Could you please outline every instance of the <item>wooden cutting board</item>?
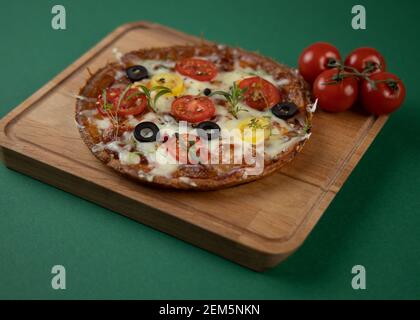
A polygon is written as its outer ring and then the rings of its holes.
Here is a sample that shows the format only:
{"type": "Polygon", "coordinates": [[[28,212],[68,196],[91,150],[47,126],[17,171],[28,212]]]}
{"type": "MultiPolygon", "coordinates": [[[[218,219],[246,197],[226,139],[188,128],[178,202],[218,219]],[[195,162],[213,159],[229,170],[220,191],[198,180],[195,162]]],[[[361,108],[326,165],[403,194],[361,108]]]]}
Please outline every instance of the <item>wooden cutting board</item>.
{"type": "Polygon", "coordinates": [[[313,135],[303,150],[292,163],[279,172],[264,179],[245,185],[224,190],[209,192],[184,192],[151,188],[127,179],[108,168],[93,156],[80,137],[74,119],[75,96],[89,76],[87,68],[94,71],[114,59],[113,48],[126,52],[144,47],[155,47],[198,43],[199,39],[153,23],[137,22],[121,26],[0,121],[0,143],[3,160],[6,166],[89,200],[143,223],[187,241],[255,270],[261,271],[276,265],[296,250],[304,241],[386,121],[387,117],[378,118],[353,111],[334,115],[317,111],[314,120],[313,135]]]}

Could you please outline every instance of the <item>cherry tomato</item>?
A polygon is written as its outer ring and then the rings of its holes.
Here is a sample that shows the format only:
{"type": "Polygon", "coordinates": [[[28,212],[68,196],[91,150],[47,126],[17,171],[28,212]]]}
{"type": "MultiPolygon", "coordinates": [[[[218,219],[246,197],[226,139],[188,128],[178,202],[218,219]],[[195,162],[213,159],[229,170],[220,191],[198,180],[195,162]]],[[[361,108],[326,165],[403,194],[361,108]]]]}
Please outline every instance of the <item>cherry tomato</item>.
{"type": "Polygon", "coordinates": [[[346,73],[341,72],[336,68],[328,70],[319,75],[315,81],[313,91],[314,95],[318,100],[320,108],[326,111],[333,112],[339,112],[347,110],[355,103],[358,97],[358,80],[353,76],[345,77],[346,73]]]}
{"type": "Polygon", "coordinates": [[[177,62],[175,68],[181,74],[200,81],[209,81],[215,78],[218,72],[216,66],[211,62],[206,60],[194,58],[188,58],[177,62]]]}
{"type": "Polygon", "coordinates": [[[210,159],[209,156],[209,151],[202,142],[199,136],[189,134],[183,134],[179,136],[173,136],[166,141],[165,144],[170,155],[180,162],[188,162],[183,164],[197,164],[200,162],[205,162],[206,159],[210,159]]]}
{"type": "Polygon", "coordinates": [[[187,95],[179,98],[173,101],[171,108],[171,114],[179,120],[183,120],[192,123],[197,123],[211,118],[214,114],[216,110],[213,101],[207,97],[187,95]]]}
{"type": "Polygon", "coordinates": [[[313,84],[316,78],[324,71],[331,68],[327,65],[330,63],[337,62],[341,62],[341,57],[338,49],[334,46],[328,43],[322,42],[318,42],[304,49],[304,50],[300,56],[298,62],[299,70],[301,74],[308,83],[313,84]]]}
{"type": "Polygon", "coordinates": [[[345,61],[345,66],[356,68],[359,72],[363,72],[369,69],[370,70],[369,74],[371,74],[382,71],[386,71],[386,64],[385,60],[381,54],[377,50],[373,48],[364,47],[356,49],[349,54],[345,61]]]}
{"type": "Polygon", "coordinates": [[[146,96],[137,89],[133,88],[125,92],[124,96],[120,102],[120,97],[124,90],[120,88],[107,88],[106,91],[106,106],[104,106],[105,100],[102,93],[98,96],[97,104],[97,108],[100,113],[105,116],[116,113],[121,116],[134,115],[141,114],[146,108],[147,104],[147,100],[146,96]]]}
{"type": "Polygon", "coordinates": [[[247,88],[244,94],[244,98],[247,105],[254,109],[261,110],[271,107],[281,101],[281,94],[277,88],[272,84],[268,81],[262,78],[256,76],[242,80],[239,84],[239,88],[242,89],[247,88]]]}
{"type": "Polygon", "coordinates": [[[398,109],[402,104],[406,95],[406,90],[402,81],[396,75],[386,72],[381,72],[370,76],[371,81],[375,81],[375,88],[370,81],[364,80],[361,85],[361,102],[366,110],[373,114],[378,115],[388,114],[398,109]]]}

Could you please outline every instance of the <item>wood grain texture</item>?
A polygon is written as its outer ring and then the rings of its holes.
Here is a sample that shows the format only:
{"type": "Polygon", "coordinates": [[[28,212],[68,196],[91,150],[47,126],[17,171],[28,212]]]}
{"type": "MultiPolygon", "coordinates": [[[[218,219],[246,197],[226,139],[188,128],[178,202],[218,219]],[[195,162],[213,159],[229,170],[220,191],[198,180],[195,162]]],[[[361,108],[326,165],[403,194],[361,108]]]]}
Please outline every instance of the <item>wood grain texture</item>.
{"type": "Polygon", "coordinates": [[[87,68],[94,71],[113,60],[112,48],[118,48],[122,53],[145,47],[156,47],[198,43],[199,39],[162,26],[146,22],[136,22],[120,27],[6,116],[0,123],[0,142],[3,162],[9,167],[87,199],[136,220],[199,246],[250,268],[260,271],[274,266],[286,258],[300,246],[317,222],[386,121],[387,117],[378,118],[354,111],[333,115],[319,111],[315,114],[313,135],[303,150],[292,163],[277,173],[259,181],[225,190],[199,193],[151,188],[129,180],[103,165],[90,152],[81,139],[74,120],[75,95],[89,76],[87,68]]]}

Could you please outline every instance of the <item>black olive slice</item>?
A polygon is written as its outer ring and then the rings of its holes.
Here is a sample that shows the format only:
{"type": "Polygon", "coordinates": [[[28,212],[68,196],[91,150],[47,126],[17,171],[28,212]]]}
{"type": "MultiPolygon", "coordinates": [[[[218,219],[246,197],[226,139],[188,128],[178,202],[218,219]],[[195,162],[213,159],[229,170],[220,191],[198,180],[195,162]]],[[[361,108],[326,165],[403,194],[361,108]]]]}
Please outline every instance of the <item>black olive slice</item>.
{"type": "Polygon", "coordinates": [[[140,81],[146,78],[148,78],[148,73],[147,69],[143,66],[139,65],[135,65],[128,68],[126,70],[127,77],[133,82],[140,81]]]}
{"type": "Polygon", "coordinates": [[[212,90],[208,88],[205,88],[203,92],[205,96],[209,96],[212,92],[212,90]]]}
{"type": "Polygon", "coordinates": [[[217,139],[220,135],[221,130],[220,126],[216,123],[211,121],[206,121],[199,123],[196,127],[199,136],[204,139],[208,140],[217,139]]]}
{"type": "Polygon", "coordinates": [[[284,120],[291,118],[298,113],[299,109],[295,103],[291,102],[285,102],[283,103],[279,103],[275,105],[271,108],[271,112],[277,117],[284,120]]]}
{"type": "Polygon", "coordinates": [[[157,140],[157,137],[159,132],[159,128],[155,123],[151,122],[141,122],[135,127],[134,132],[134,138],[140,142],[153,142],[157,140]]]}

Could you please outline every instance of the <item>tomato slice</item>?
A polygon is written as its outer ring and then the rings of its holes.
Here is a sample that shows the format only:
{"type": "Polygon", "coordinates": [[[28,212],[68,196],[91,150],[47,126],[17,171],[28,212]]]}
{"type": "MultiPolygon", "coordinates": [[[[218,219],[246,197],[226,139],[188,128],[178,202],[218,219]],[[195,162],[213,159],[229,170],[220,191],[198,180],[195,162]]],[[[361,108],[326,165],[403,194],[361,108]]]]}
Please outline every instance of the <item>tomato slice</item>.
{"type": "Polygon", "coordinates": [[[180,96],[184,90],[184,83],[182,77],[174,73],[161,73],[153,76],[150,82],[150,88],[162,86],[170,89],[171,91],[170,95],[176,96],[180,96]]]}
{"type": "Polygon", "coordinates": [[[121,96],[125,90],[120,88],[107,88],[106,91],[106,99],[104,99],[102,92],[98,97],[97,104],[97,108],[100,113],[105,116],[116,113],[121,116],[136,115],[140,114],[146,109],[147,103],[147,99],[145,95],[137,89],[133,88],[126,91],[120,102],[121,96]],[[106,105],[103,104],[106,102],[106,105]]]}
{"type": "Polygon", "coordinates": [[[179,98],[173,101],[171,108],[171,113],[175,118],[192,123],[197,123],[211,118],[214,114],[216,110],[213,102],[209,97],[187,95],[179,98]]]}
{"type": "Polygon", "coordinates": [[[170,155],[176,159],[181,164],[195,164],[208,161],[210,155],[208,149],[204,145],[199,137],[195,135],[189,134],[183,134],[179,136],[173,136],[165,142],[165,144],[170,155]]]}
{"type": "Polygon", "coordinates": [[[257,144],[269,138],[271,134],[271,122],[269,119],[262,117],[255,118],[247,118],[243,120],[239,123],[239,128],[242,133],[242,139],[248,143],[257,144]],[[253,127],[250,125],[254,122],[259,127],[253,127]]]}
{"type": "Polygon", "coordinates": [[[242,80],[239,84],[240,89],[248,88],[244,94],[246,104],[252,108],[259,110],[263,110],[267,108],[271,107],[275,105],[281,101],[281,94],[277,88],[272,84],[268,81],[257,76],[242,80]]]}
{"type": "Polygon", "coordinates": [[[181,74],[189,77],[199,81],[209,81],[215,78],[218,72],[217,67],[211,62],[206,60],[195,58],[188,58],[177,62],[175,69],[181,74]]]}

